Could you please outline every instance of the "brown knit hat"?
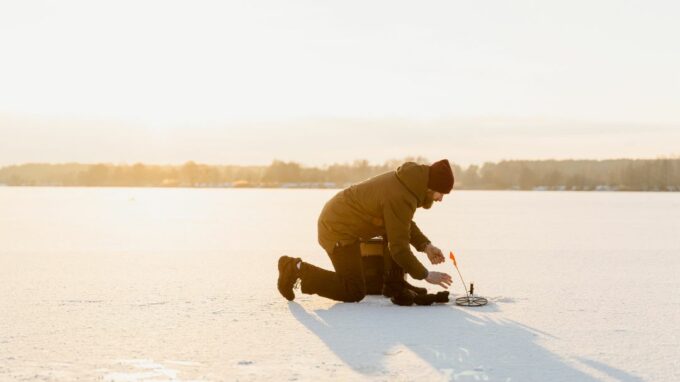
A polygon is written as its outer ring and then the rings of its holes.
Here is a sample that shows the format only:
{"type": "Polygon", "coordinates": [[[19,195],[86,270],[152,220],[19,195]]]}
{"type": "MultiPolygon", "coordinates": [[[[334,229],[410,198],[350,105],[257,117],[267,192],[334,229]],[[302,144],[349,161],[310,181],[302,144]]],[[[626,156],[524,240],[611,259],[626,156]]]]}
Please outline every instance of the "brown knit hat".
{"type": "Polygon", "coordinates": [[[454,176],[450,165],[447,159],[443,159],[430,165],[429,170],[428,188],[441,193],[448,194],[452,190],[454,183],[454,176]]]}

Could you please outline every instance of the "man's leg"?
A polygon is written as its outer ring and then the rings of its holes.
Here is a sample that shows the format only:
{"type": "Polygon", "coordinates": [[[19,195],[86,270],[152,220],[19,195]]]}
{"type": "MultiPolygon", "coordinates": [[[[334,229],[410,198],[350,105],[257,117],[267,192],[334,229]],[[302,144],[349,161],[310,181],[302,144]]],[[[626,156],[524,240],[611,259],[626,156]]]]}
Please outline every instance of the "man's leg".
{"type": "Polygon", "coordinates": [[[405,272],[393,259],[387,249],[385,247],[384,257],[385,265],[384,278],[382,292],[383,296],[388,297],[393,297],[406,287],[405,282],[405,272]]]}
{"type": "Polygon", "coordinates": [[[394,260],[387,245],[387,240],[385,237],[385,245],[383,250],[385,263],[385,269],[384,282],[382,292],[383,296],[388,297],[392,297],[398,294],[404,288],[412,291],[419,295],[427,294],[427,289],[415,286],[407,282],[405,272],[394,260]]]}
{"type": "Polygon", "coordinates": [[[344,246],[336,246],[331,254],[329,255],[335,269],[335,272],[328,271],[307,263],[302,262],[300,275],[301,283],[301,292],[307,294],[317,294],[324,297],[339,301],[350,302],[356,302],[360,301],[365,297],[366,293],[365,281],[359,242],[355,242],[344,246]]]}

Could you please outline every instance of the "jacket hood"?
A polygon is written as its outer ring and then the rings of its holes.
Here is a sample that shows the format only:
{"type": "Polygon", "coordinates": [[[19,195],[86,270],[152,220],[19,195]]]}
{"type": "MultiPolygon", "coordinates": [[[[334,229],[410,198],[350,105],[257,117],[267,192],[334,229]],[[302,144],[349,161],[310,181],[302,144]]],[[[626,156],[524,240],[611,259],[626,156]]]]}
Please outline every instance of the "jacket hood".
{"type": "Polygon", "coordinates": [[[429,175],[429,166],[419,164],[412,162],[407,162],[397,168],[396,175],[402,184],[407,188],[409,192],[415,196],[418,202],[417,204],[420,208],[424,201],[427,193],[427,186],[429,175]]]}

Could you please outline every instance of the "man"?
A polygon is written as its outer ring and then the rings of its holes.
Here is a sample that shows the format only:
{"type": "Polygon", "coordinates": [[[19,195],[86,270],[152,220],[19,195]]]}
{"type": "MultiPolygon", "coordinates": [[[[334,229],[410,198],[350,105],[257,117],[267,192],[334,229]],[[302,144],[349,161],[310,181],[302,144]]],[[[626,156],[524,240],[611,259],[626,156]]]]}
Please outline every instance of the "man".
{"type": "Polygon", "coordinates": [[[390,255],[393,261],[383,292],[388,297],[397,294],[402,288],[423,289],[413,287],[404,280],[403,271],[407,272],[412,278],[420,280],[425,279],[428,283],[448,288],[451,283],[451,276],[445,273],[428,271],[410,250],[410,245],[427,254],[431,264],[439,264],[445,261],[442,251],[431,243],[412,220],[417,207],[429,209],[435,201],[439,202],[453,189],[454,177],[448,160],[444,159],[429,166],[409,162],[405,163],[396,170],[372,178],[341,191],[326,203],[318,220],[318,240],[331,259],[335,272],[325,270],[296,258],[282,256],[278,262],[279,276],[277,285],[280,293],[291,302],[294,298],[293,286],[300,280],[302,293],[315,294],[338,301],[351,302],[361,301],[366,294],[366,290],[359,242],[378,236],[386,238],[390,255]]]}

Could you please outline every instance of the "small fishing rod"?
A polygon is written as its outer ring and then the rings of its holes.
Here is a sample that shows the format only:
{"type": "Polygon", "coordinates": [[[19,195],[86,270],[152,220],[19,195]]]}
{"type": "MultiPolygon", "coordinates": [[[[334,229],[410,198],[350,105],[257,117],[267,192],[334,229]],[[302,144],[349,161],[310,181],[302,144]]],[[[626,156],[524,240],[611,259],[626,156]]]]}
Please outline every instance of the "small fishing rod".
{"type": "Polygon", "coordinates": [[[466,284],[458,267],[457,262],[454,255],[452,251],[450,253],[450,258],[453,262],[464,288],[463,288],[468,298],[470,297],[470,293],[469,295],[467,289],[467,284],[466,284]]]}

